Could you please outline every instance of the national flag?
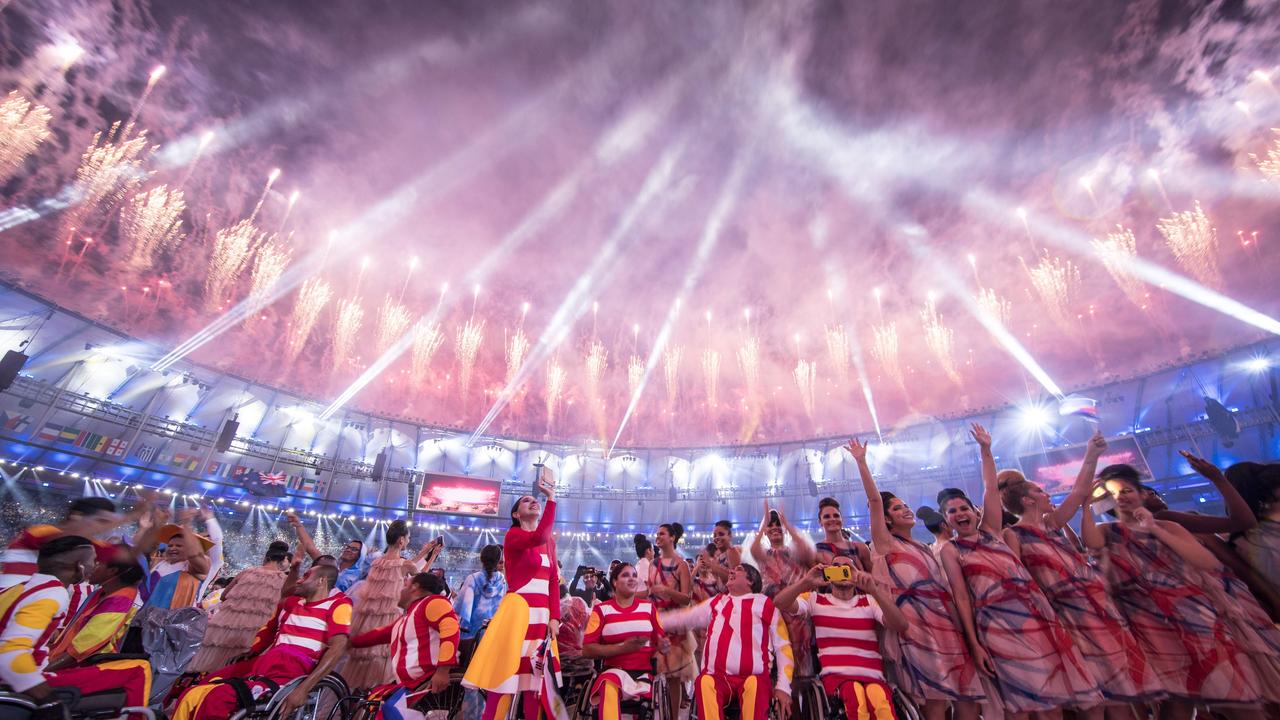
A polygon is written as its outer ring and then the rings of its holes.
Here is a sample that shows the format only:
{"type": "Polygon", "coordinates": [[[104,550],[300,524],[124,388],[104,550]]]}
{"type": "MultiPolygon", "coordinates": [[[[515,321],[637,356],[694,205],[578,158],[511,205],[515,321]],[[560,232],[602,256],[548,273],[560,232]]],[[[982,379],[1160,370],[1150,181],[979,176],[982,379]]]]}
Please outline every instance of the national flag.
{"type": "Polygon", "coordinates": [[[178,467],[190,471],[195,471],[199,466],[199,459],[197,456],[178,453],[173,455],[169,463],[173,467],[178,467]]]}
{"type": "Polygon", "coordinates": [[[317,493],[317,480],[309,477],[304,477],[301,481],[299,489],[300,491],[308,493],[317,493]]]}
{"type": "Polygon", "coordinates": [[[300,475],[288,475],[286,483],[287,487],[292,490],[299,490],[303,482],[303,477],[300,475]]]}
{"type": "Polygon", "coordinates": [[[79,434],[74,443],[76,446],[92,450],[96,450],[100,440],[104,440],[104,436],[90,431],[84,431],[79,434]]]}
{"type": "Polygon", "coordinates": [[[567,705],[559,694],[557,689],[560,685],[560,674],[555,666],[556,662],[552,649],[553,638],[548,634],[536,651],[537,657],[533,668],[535,677],[540,677],[542,687],[541,698],[543,711],[546,717],[556,720],[569,720],[567,705]]]}
{"type": "Polygon", "coordinates": [[[79,439],[81,430],[67,426],[64,426],[61,430],[58,437],[60,441],[74,444],[79,439]]]}
{"type": "Polygon", "coordinates": [[[206,468],[206,474],[225,478],[230,473],[231,467],[230,463],[222,462],[210,462],[206,468]]]}
{"type": "Polygon", "coordinates": [[[286,474],[282,472],[277,473],[260,473],[260,479],[263,484],[271,485],[286,486],[287,481],[286,474]]]}
{"type": "Polygon", "coordinates": [[[258,496],[271,497],[283,497],[287,494],[284,485],[284,477],[283,473],[278,474],[278,482],[273,482],[277,475],[267,475],[255,470],[243,468],[243,472],[237,472],[233,480],[251,494],[258,496]],[[266,481],[266,477],[271,477],[273,481],[266,481]]]}
{"type": "Polygon", "coordinates": [[[30,425],[31,417],[24,415],[12,415],[0,410],[0,427],[6,430],[16,433],[20,433],[24,431],[26,427],[30,425]]]}
{"type": "Polygon", "coordinates": [[[36,439],[40,441],[50,442],[54,442],[58,440],[62,427],[59,425],[48,423],[36,434],[36,439]]]}
{"type": "Polygon", "coordinates": [[[119,438],[112,438],[107,444],[103,451],[107,455],[114,457],[124,457],[128,445],[127,441],[119,438]]]}
{"type": "Polygon", "coordinates": [[[1098,422],[1100,418],[1096,400],[1079,396],[1069,396],[1059,401],[1059,416],[1077,416],[1091,422],[1098,422]]]}
{"type": "Polygon", "coordinates": [[[155,458],[157,449],[156,447],[148,445],[143,445],[138,448],[137,455],[137,459],[141,462],[149,462],[155,458]]]}

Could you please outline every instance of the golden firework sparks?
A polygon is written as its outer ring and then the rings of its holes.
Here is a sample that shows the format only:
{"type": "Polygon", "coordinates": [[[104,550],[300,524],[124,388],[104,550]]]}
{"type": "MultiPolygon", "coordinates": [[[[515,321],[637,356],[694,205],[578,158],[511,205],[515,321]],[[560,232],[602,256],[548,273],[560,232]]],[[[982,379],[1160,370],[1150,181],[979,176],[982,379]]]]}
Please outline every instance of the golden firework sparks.
{"type": "Polygon", "coordinates": [[[472,319],[468,319],[457,331],[455,337],[455,351],[459,366],[458,378],[460,394],[465,398],[469,391],[478,354],[483,341],[485,324],[483,320],[476,322],[472,319]]]}
{"type": "Polygon", "coordinates": [[[52,114],[45,106],[33,103],[16,91],[11,91],[0,105],[0,184],[10,179],[22,168],[26,160],[51,133],[49,129],[52,114]]]}
{"type": "Polygon", "coordinates": [[[800,359],[794,369],[793,374],[803,407],[810,420],[814,418],[816,379],[816,362],[800,359]]]}
{"type": "Polygon", "coordinates": [[[1266,180],[1270,182],[1280,182],[1280,128],[1271,128],[1274,136],[1264,155],[1251,154],[1250,156],[1266,180]]]}
{"type": "Polygon", "coordinates": [[[1157,226],[1177,260],[1185,270],[1203,284],[1217,287],[1221,282],[1217,259],[1218,249],[1218,239],[1216,229],[1210,222],[1197,200],[1192,210],[1176,213],[1172,217],[1159,220],[1157,226]]]}
{"type": "Polygon", "coordinates": [[[905,380],[899,360],[899,343],[896,322],[891,321],[884,324],[873,326],[873,339],[871,347],[871,352],[887,376],[895,382],[900,388],[905,389],[905,380]]]}
{"type": "Polygon", "coordinates": [[[559,405],[564,393],[567,377],[567,373],[560,363],[558,358],[554,358],[547,364],[546,377],[546,390],[545,399],[548,430],[554,425],[559,405]]]}
{"type": "Polygon", "coordinates": [[[254,250],[266,238],[249,220],[243,220],[233,225],[220,230],[215,234],[214,245],[209,264],[205,285],[205,304],[208,311],[216,311],[227,299],[227,295],[243,272],[254,250]]]}
{"type": "Polygon", "coordinates": [[[363,324],[364,311],[360,304],[358,298],[354,298],[340,300],[337,305],[337,313],[332,341],[332,366],[335,371],[340,370],[350,359],[355,349],[359,332],[363,324]]]}
{"type": "Polygon", "coordinates": [[[683,349],[680,345],[670,345],[663,351],[663,368],[666,394],[669,406],[674,407],[679,393],[679,378],[683,349]]]}
{"type": "Polygon", "coordinates": [[[150,269],[164,252],[177,247],[184,240],[182,214],[186,208],[184,193],[178,189],[170,189],[164,184],[133,196],[122,208],[120,216],[120,234],[131,246],[129,266],[134,271],[140,272],[150,269]]]}
{"type": "Polygon", "coordinates": [[[1144,284],[1133,275],[1124,270],[1137,255],[1136,239],[1132,231],[1118,225],[1116,230],[1107,234],[1105,239],[1094,239],[1091,244],[1106,269],[1128,299],[1143,310],[1147,309],[1149,298],[1144,284]]]}
{"type": "Polygon", "coordinates": [[[119,137],[120,123],[113,124],[105,137],[101,132],[95,134],[88,149],[83,154],[71,188],[72,206],[62,217],[63,235],[71,228],[86,228],[86,223],[103,205],[112,205],[121,200],[147,176],[142,167],[149,149],[145,130],[132,139],[119,137]]]}
{"type": "Polygon", "coordinates": [[[944,319],[937,311],[935,298],[929,297],[921,314],[925,343],[935,357],[939,365],[951,380],[955,382],[960,382],[960,377],[954,362],[954,332],[944,323],[944,319]]]}
{"type": "Polygon", "coordinates": [[[530,346],[530,342],[522,327],[518,326],[507,339],[506,346],[506,371],[505,382],[511,384],[523,363],[530,346]]]}
{"type": "Polygon", "coordinates": [[[291,251],[286,245],[273,236],[260,246],[256,254],[251,274],[251,284],[250,297],[258,301],[264,301],[274,289],[288,266],[292,256],[291,251]]]}
{"type": "Polygon", "coordinates": [[[300,287],[295,302],[287,335],[284,366],[287,367],[293,363],[300,354],[319,318],[321,312],[334,295],[329,283],[322,278],[316,277],[307,279],[300,287]]]}
{"type": "Polygon", "coordinates": [[[758,396],[760,384],[760,344],[758,338],[753,335],[748,337],[741,348],[737,352],[737,359],[743,375],[747,398],[754,403],[758,396]]]}
{"type": "Polygon", "coordinates": [[[403,337],[413,320],[412,314],[408,308],[388,295],[380,307],[377,315],[375,335],[375,345],[376,353],[380,355],[403,337]]]}
{"type": "Polygon", "coordinates": [[[852,355],[850,340],[842,325],[834,325],[825,328],[825,335],[828,359],[837,383],[842,387],[847,386],[852,355]]]}
{"type": "Polygon", "coordinates": [[[644,380],[645,370],[645,363],[644,359],[637,355],[631,355],[628,361],[627,372],[629,395],[630,398],[634,398],[644,380]]]}
{"type": "Polygon", "coordinates": [[[1030,278],[1034,291],[1050,318],[1064,330],[1074,331],[1076,327],[1076,316],[1072,308],[1078,297],[1081,280],[1080,270],[1071,262],[1060,257],[1047,255],[1042,256],[1034,267],[1028,266],[1025,261],[1020,259],[1030,278]]]}
{"type": "Polygon", "coordinates": [[[700,362],[703,374],[705,394],[708,406],[715,408],[718,404],[718,386],[721,362],[721,357],[719,351],[708,349],[702,352],[700,362]]]}
{"type": "Polygon", "coordinates": [[[439,323],[433,323],[419,322],[414,329],[414,337],[411,352],[411,380],[414,388],[421,388],[425,382],[433,358],[445,339],[439,323]]]}
{"type": "Polygon", "coordinates": [[[979,288],[977,299],[980,308],[989,316],[998,321],[1001,325],[1008,326],[1012,316],[1012,303],[1002,297],[992,288],[979,288]]]}
{"type": "Polygon", "coordinates": [[[599,399],[600,383],[608,363],[608,351],[600,341],[593,341],[590,345],[584,364],[586,375],[586,388],[588,397],[592,400],[593,405],[599,399]]]}

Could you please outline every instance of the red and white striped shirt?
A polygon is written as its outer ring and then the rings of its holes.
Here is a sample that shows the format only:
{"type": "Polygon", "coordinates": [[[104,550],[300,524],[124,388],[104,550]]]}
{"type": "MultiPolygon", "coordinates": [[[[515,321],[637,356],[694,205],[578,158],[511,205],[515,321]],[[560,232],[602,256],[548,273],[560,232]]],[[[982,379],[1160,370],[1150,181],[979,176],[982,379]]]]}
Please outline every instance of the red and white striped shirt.
{"type": "Polygon", "coordinates": [[[335,589],[325,599],[312,603],[306,603],[300,596],[292,596],[279,604],[275,615],[258,633],[251,650],[252,654],[260,654],[273,647],[288,647],[299,651],[314,662],[318,662],[324,652],[329,641],[336,636],[349,634],[352,611],[352,603],[346,595],[335,589]]]}
{"type": "Polygon", "coordinates": [[[26,528],[0,553],[0,590],[24,583],[37,572],[37,562],[39,549],[47,541],[62,534],[61,528],[51,525],[34,525],[26,528]]]}
{"type": "Polygon", "coordinates": [[[882,657],[876,631],[877,623],[883,623],[882,611],[877,602],[868,595],[859,594],[848,600],[842,600],[829,594],[804,593],[797,601],[796,616],[812,618],[821,668],[820,676],[837,676],[869,681],[884,682],[882,657]]]}
{"type": "Polygon", "coordinates": [[[351,641],[352,647],[367,647],[389,643],[391,656],[397,678],[402,685],[412,691],[433,675],[437,667],[456,665],[460,632],[459,621],[449,601],[443,595],[431,595],[418,600],[391,624],[356,636],[351,641]]]}
{"type": "Polygon", "coordinates": [[[606,668],[615,668],[638,671],[652,671],[651,660],[659,638],[664,634],[653,603],[646,599],[634,599],[629,607],[623,608],[613,599],[595,605],[587,624],[582,644],[617,644],[636,637],[646,638],[648,642],[645,647],[637,651],[604,658],[603,663],[606,668]]]}
{"type": "Polygon", "coordinates": [[[770,599],[762,594],[746,594],[738,596],[722,594],[688,609],[671,611],[660,615],[662,626],[675,631],[706,627],[707,631],[702,668],[705,674],[741,677],[770,674],[771,660],[778,668],[775,688],[789,694],[794,665],[792,650],[786,625],[770,599]]]}

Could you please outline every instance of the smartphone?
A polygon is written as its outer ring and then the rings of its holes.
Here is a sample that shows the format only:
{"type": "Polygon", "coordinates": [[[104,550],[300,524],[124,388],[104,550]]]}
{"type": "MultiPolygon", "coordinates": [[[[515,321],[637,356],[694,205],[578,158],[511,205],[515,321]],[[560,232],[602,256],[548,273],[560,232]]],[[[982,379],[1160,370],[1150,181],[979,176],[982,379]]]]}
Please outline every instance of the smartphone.
{"type": "Polygon", "coordinates": [[[534,476],[531,496],[536,499],[542,492],[541,487],[540,488],[543,473],[544,463],[534,463],[534,476]]]}
{"type": "Polygon", "coordinates": [[[824,568],[823,573],[825,579],[829,582],[846,582],[852,580],[852,567],[848,565],[832,565],[824,568]]]}

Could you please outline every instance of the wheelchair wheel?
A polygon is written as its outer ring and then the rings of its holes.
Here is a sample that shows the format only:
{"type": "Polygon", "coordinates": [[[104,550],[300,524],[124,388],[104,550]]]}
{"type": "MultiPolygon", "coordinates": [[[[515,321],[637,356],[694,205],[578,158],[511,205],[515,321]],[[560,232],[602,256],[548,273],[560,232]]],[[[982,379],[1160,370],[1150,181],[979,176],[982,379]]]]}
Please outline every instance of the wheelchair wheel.
{"type": "Polygon", "coordinates": [[[278,704],[296,685],[292,683],[281,687],[268,703],[263,717],[273,720],[328,720],[336,711],[341,712],[345,702],[352,696],[342,678],[335,674],[330,674],[321,679],[309,695],[306,704],[287,716],[279,714],[278,704]]]}

